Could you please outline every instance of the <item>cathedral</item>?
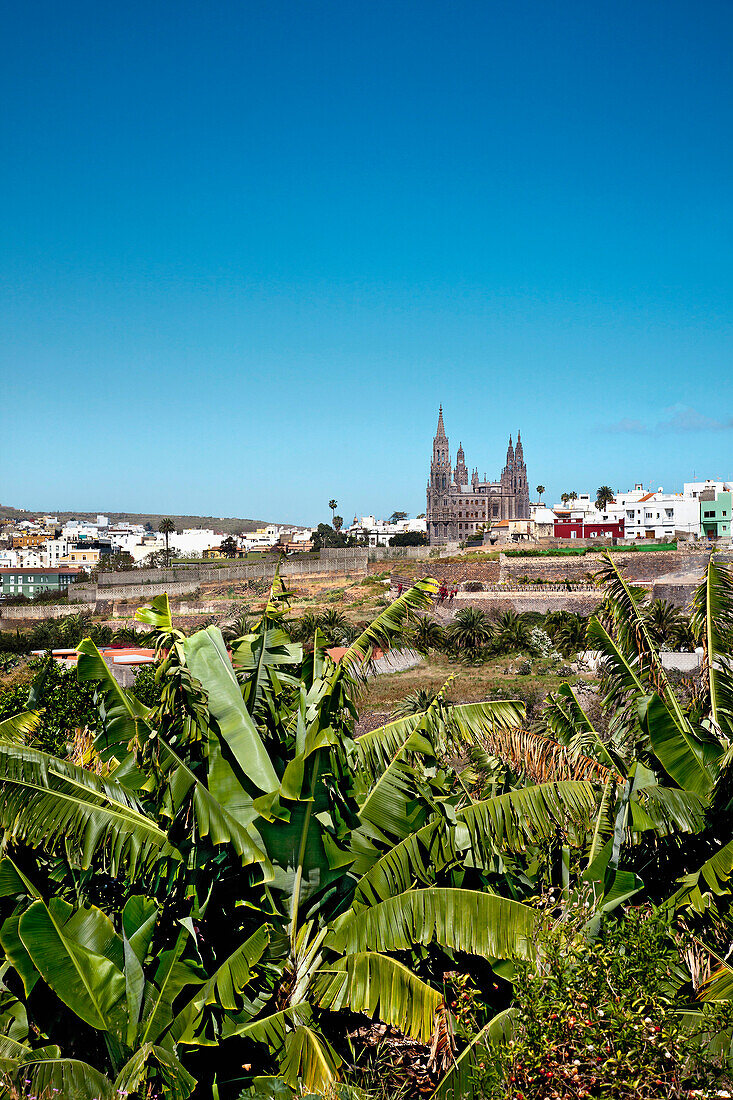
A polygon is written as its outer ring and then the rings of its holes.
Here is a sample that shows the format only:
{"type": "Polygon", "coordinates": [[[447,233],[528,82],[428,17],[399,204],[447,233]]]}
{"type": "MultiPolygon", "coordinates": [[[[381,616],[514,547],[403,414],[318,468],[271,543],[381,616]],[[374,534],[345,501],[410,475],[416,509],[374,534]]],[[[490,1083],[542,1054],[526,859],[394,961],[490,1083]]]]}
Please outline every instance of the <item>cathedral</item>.
{"type": "Polygon", "coordinates": [[[428,541],[431,545],[464,540],[481,527],[502,520],[529,519],[529,497],[527,477],[520,432],[515,449],[510,436],[505,466],[498,481],[479,480],[477,468],[469,478],[462,444],[458,449],[455,468],[451,468],[449,442],[445,432],[441,404],[433,447],[428,487],[426,516],[428,541]]]}

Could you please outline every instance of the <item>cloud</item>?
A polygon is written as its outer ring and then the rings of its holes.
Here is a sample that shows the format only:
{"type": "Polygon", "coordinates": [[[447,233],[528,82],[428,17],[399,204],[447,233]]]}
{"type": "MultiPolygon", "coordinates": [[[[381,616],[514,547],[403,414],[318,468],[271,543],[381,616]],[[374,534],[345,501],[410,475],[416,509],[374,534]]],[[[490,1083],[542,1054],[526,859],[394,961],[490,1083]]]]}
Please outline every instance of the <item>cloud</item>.
{"type": "Polygon", "coordinates": [[[605,430],[612,433],[653,435],[670,434],[678,434],[694,432],[726,431],[733,429],[733,417],[723,421],[706,416],[690,406],[678,404],[664,409],[664,417],[654,425],[646,424],[637,419],[625,418],[606,426],[605,430]]]}
{"type": "Polygon", "coordinates": [[[649,430],[641,421],[628,418],[622,418],[621,420],[606,427],[606,431],[614,433],[647,434],[649,430]]]}

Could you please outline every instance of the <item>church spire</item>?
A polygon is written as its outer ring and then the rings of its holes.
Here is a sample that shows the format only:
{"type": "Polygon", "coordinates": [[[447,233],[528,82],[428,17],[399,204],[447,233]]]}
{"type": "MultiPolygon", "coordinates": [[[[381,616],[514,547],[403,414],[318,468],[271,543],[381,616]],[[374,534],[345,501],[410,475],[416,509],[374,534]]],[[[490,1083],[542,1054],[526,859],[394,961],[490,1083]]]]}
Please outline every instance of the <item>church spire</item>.
{"type": "Polygon", "coordinates": [[[436,439],[446,439],[446,435],[444,427],[442,405],[442,403],[439,408],[439,413],[437,429],[436,434],[436,439]]]}
{"type": "Polygon", "coordinates": [[[517,443],[515,453],[515,461],[517,465],[522,465],[524,460],[523,459],[523,450],[521,440],[521,434],[518,430],[517,443]]]}
{"type": "Polygon", "coordinates": [[[461,442],[457,454],[457,459],[454,474],[454,481],[458,486],[462,486],[468,484],[468,472],[465,463],[465,456],[461,442]]]}
{"type": "MultiPolygon", "coordinates": [[[[509,469],[514,465],[514,461],[515,457],[511,435],[510,435],[507,453],[506,464],[509,469]]],[[[518,440],[518,446],[522,446],[521,445],[518,440]]]]}

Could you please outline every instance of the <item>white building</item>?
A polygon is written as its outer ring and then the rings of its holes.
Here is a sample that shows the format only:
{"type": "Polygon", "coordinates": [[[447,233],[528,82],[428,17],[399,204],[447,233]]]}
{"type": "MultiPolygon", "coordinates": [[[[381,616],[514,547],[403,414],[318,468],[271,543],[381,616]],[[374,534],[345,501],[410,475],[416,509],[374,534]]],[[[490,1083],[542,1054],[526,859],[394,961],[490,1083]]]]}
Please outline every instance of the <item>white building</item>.
{"type": "Polygon", "coordinates": [[[686,493],[665,493],[661,486],[657,491],[644,491],[639,485],[632,490],[627,492],[618,492],[614,502],[608,505],[601,517],[603,519],[623,520],[625,539],[653,538],[658,539],[674,539],[679,533],[697,537],[700,533],[700,514],[699,499],[686,493]]]}
{"type": "Polygon", "coordinates": [[[546,506],[541,504],[530,504],[530,529],[532,537],[537,538],[551,538],[554,534],[554,525],[557,519],[557,515],[553,510],[546,506]]]}
{"type": "Polygon", "coordinates": [[[259,528],[255,531],[246,533],[241,540],[242,544],[247,551],[265,551],[272,548],[278,544],[281,533],[284,533],[284,528],[274,525],[269,525],[264,528],[259,528]]]}
{"type": "MultiPolygon", "coordinates": [[[[219,546],[225,537],[224,533],[212,531],[213,529],[191,528],[169,534],[169,547],[178,555],[182,557],[200,557],[206,549],[219,546]]],[[[165,538],[161,535],[161,547],[165,547],[165,538]]]]}
{"type": "Polygon", "coordinates": [[[716,499],[719,492],[728,492],[733,491],[733,482],[709,479],[704,481],[697,481],[684,484],[684,495],[692,497],[699,500],[703,492],[708,492],[712,491],[715,495],[712,499],[716,499]]]}
{"type": "MultiPolygon", "coordinates": [[[[578,495],[575,499],[569,500],[566,504],[559,502],[553,506],[552,511],[556,513],[571,514],[573,518],[579,518],[584,519],[589,516],[597,513],[595,506],[595,498],[591,498],[590,494],[583,493],[578,495]]],[[[586,522],[593,522],[590,518],[586,522]]]]}
{"type": "Polygon", "coordinates": [[[369,546],[388,546],[392,537],[397,534],[415,532],[426,534],[427,530],[426,518],[400,521],[394,523],[390,523],[384,520],[378,520],[373,516],[362,516],[360,521],[355,517],[351,526],[347,529],[347,533],[355,536],[359,539],[367,539],[369,546]]]}

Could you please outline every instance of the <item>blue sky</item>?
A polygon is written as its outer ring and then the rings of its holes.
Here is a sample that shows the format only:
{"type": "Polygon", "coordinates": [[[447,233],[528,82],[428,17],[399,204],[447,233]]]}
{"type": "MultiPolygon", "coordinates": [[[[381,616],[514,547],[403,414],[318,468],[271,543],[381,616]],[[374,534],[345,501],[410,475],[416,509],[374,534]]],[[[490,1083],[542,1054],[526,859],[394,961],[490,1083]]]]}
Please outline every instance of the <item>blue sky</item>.
{"type": "Polygon", "coordinates": [[[6,6],[0,48],[2,234],[0,241],[0,502],[28,508],[97,509],[250,516],[302,522],[325,520],[332,495],[343,515],[423,511],[428,460],[440,400],[453,453],[462,439],[468,464],[497,477],[510,433],[521,427],[530,482],[546,484],[549,496],[637,482],[675,488],[693,476],[733,476],[733,384],[732,380],[733,8],[729,3],[444,0],[148,1],[114,4],[29,2],[6,6]]]}

